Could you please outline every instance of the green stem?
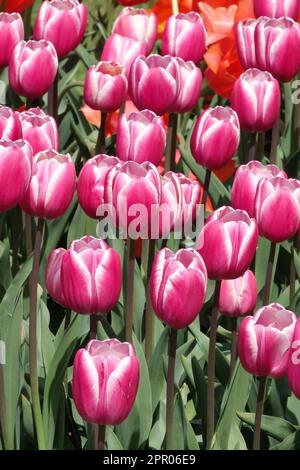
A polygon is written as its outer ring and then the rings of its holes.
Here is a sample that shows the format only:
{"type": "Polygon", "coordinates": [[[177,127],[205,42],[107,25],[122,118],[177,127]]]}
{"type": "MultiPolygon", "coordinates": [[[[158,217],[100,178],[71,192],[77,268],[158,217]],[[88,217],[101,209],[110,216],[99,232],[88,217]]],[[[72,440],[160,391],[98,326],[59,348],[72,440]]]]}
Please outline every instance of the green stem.
{"type": "Polygon", "coordinates": [[[165,173],[169,171],[170,170],[174,171],[175,169],[176,142],[177,138],[177,129],[178,115],[172,112],[169,116],[169,126],[167,140],[166,154],[165,169],[165,173]]]}
{"type": "Polygon", "coordinates": [[[95,450],[104,450],[105,446],[105,437],[106,429],[105,425],[101,425],[99,426],[98,427],[98,432],[97,441],[95,441],[95,450]]]}
{"type": "Polygon", "coordinates": [[[31,255],[33,250],[32,235],[31,216],[27,214],[25,214],[25,231],[26,249],[26,253],[28,259],[31,255]]]}
{"type": "Polygon", "coordinates": [[[22,17],[23,15],[24,30],[24,34],[25,40],[28,40],[30,38],[31,32],[31,18],[33,6],[33,4],[32,4],[23,12],[22,17]]]}
{"type": "Polygon", "coordinates": [[[263,301],[263,305],[268,305],[270,300],[270,298],[272,279],[273,270],[275,255],[276,247],[276,243],[272,242],[271,243],[270,251],[267,269],[265,286],[264,291],[263,301]]]}
{"type": "Polygon", "coordinates": [[[58,72],[48,92],[48,114],[51,115],[57,122],[58,114],[58,72]]]}
{"type": "Polygon", "coordinates": [[[230,371],[230,377],[232,377],[234,372],[236,362],[237,354],[237,319],[238,318],[234,317],[230,320],[232,320],[232,329],[231,348],[231,352],[230,371]]]}
{"type": "Polygon", "coordinates": [[[19,251],[19,236],[22,230],[22,214],[19,206],[16,206],[12,211],[12,233],[11,237],[12,243],[12,270],[13,276],[15,276],[19,269],[19,257],[18,259],[19,251]]]}
{"type": "Polygon", "coordinates": [[[72,89],[76,87],[80,87],[83,88],[84,86],[84,82],[76,81],[75,82],[69,83],[61,92],[58,97],[57,104],[58,109],[59,107],[61,102],[66,93],[72,89]]]}
{"type": "Polygon", "coordinates": [[[261,161],[262,161],[264,155],[265,139],[265,134],[264,132],[261,132],[257,133],[256,152],[256,160],[261,161]]]}
{"type": "Polygon", "coordinates": [[[90,340],[96,340],[97,338],[97,333],[98,319],[97,315],[90,315],[90,340]]]}
{"type": "Polygon", "coordinates": [[[153,312],[150,294],[150,287],[149,283],[151,274],[152,267],[155,255],[155,239],[150,239],[149,242],[148,256],[147,275],[147,297],[146,302],[145,325],[145,355],[148,366],[151,363],[153,346],[153,312]]]}
{"type": "Polygon", "coordinates": [[[254,431],[253,444],[253,450],[259,450],[260,448],[260,442],[261,422],[264,405],[264,398],[266,386],[267,377],[260,377],[259,380],[259,387],[257,401],[255,417],[254,431]]]}
{"type": "Polygon", "coordinates": [[[280,131],[281,121],[279,117],[275,124],[272,131],[271,151],[270,156],[270,161],[272,164],[276,164],[277,160],[277,148],[280,136],[280,131]]]}
{"type": "Polygon", "coordinates": [[[135,261],[135,241],[128,237],[127,244],[127,270],[126,287],[125,312],[125,338],[127,342],[132,343],[133,318],[134,316],[134,283],[135,261]]]}
{"type": "Polygon", "coordinates": [[[95,155],[101,154],[105,152],[105,129],[107,114],[102,112],[101,115],[101,124],[99,129],[97,141],[95,149],[95,155]]]}
{"type": "Polygon", "coordinates": [[[174,384],[175,366],[176,356],[177,334],[177,330],[172,328],[170,331],[169,348],[168,368],[167,375],[167,391],[166,414],[166,450],[172,450],[172,446],[173,420],[174,396],[174,384]]]}

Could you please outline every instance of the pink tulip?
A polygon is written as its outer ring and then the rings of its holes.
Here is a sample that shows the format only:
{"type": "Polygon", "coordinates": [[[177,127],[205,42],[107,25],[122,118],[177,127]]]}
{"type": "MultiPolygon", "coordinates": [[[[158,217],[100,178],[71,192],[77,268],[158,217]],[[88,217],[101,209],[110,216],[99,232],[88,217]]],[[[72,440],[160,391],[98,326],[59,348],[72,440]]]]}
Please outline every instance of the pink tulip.
{"type": "Polygon", "coordinates": [[[11,108],[4,106],[0,105],[0,139],[9,140],[15,141],[22,138],[22,130],[18,114],[14,112],[11,108]]]}
{"type": "Polygon", "coordinates": [[[20,140],[14,142],[7,140],[0,140],[0,212],[4,212],[12,208],[18,204],[26,191],[30,182],[32,171],[32,150],[30,146],[27,142],[20,140]]]}
{"type": "Polygon", "coordinates": [[[241,210],[234,210],[233,208],[225,206],[218,209],[208,218],[206,223],[199,236],[199,240],[202,240],[202,245],[198,251],[202,256],[206,265],[209,278],[217,280],[228,279],[235,279],[243,275],[250,265],[255,253],[258,241],[258,231],[256,221],[250,218],[246,212],[241,210]]]}
{"type": "Polygon", "coordinates": [[[170,171],[161,177],[161,198],[158,228],[159,226],[159,231],[158,235],[152,238],[165,238],[169,236],[170,232],[174,231],[181,230],[182,226],[183,208],[183,193],[181,184],[177,173],[170,171]]]}
{"type": "Polygon", "coordinates": [[[61,262],[61,285],[64,302],[68,308],[82,314],[94,314],[98,315],[108,312],[114,308],[119,298],[122,284],[122,278],[121,263],[119,254],[104,241],[90,236],[86,236],[78,240],[73,241],[68,249],[63,255],[61,262]]]}
{"type": "Polygon", "coordinates": [[[128,85],[125,68],[116,62],[109,62],[101,61],[95,66],[89,68],[85,79],[84,90],[84,99],[90,108],[104,112],[104,113],[116,111],[125,102],[127,94],[128,85]]]}
{"type": "Polygon", "coordinates": [[[40,108],[31,108],[19,114],[23,133],[23,138],[29,142],[33,150],[34,155],[41,151],[50,149],[59,150],[59,134],[57,125],[55,120],[53,117],[49,116],[40,108]]]}
{"type": "Polygon", "coordinates": [[[99,218],[97,212],[101,205],[104,204],[104,191],[106,176],[109,170],[114,167],[120,162],[118,158],[105,155],[98,155],[88,160],[83,167],[79,175],[77,189],[79,203],[86,214],[93,219],[99,218]]]}
{"type": "Polygon", "coordinates": [[[163,155],[166,143],[166,134],[162,119],[149,110],[143,110],[145,111],[131,113],[128,117],[124,114],[121,117],[118,122],[117,133],[116,152],[119,158],[124,161],[132,160],[141,163],[148,161],[156,165],[158,165],[163,155]]]}
{"type": "Polygon", "coordinates": [[[12,88],[16,93],[32,99],[40,98],[43,94],[47,92],[56,77],[58,66],[58,60],[56,52],[52,43],[43,40],[39,41],[31,40],[27,42],[21,40],[14,49],[9,62],[9,81],[12,88]]]}
{"type": "Polygon", "coordinates": [[[211,108],[203,112],[198,119],[194,128],[191,139],[191,152],[198,163],[210,170],[218,169],[226,164],[234,155],[238,148],[240,137],[240,130],[238,118],[234,110],[228,107],[226,108],[219,106],[215,108],[211,108]]]}
{"type": "Polygon", "coordinates": [[[300,399],[300,319],[298,318],[297,322],[295,327],[294,334],[291,346],[288,367],[288,379],[291,389],[298,399],[300,399]]]}
{"type": "Polygon", "coordinates": [[[196,218],[197,206],[200,202],[201,187],[197,180],[192,180],[183,174],[179,173],[177,175],[179,180],[182,192],[183,204],[182,221],[183,225],[193,222],[196,218]]]}
{"type": "Polygon", "coordinates": [[[178,97],[174,103],[171,108],[172,112],[179,113],[184,113],[193,109],[199,99],[202,82],[202,75],[201,71],[192,61],[186,62],[180,58],[176,58],[179,66],[180,79],[181,85],[178,97]]]}
{"type": "Polygon", "coordinates": [[[253,132],[265,132],[273,127],[278,119],[280,112],[281,93],[278,81],[268,72],[263,72],[257,69],[249,69],[241,75],[234,85],[231,97],[231,106],[236,112],[238,116],[242,131],[253,132]]]}
{"type": "Polygon", "coordinates": [[[24,40],[24,28],[22,18],[19,13],[9,13],[1,12],[0,15],[0,69],[6,67],[8,64],[14,48],[18,42],[24,40]]]}
{"type": "Polygon", "coordinates": [[[254,0],[254,10],[256,17],[264,16],[272,18],[289,17],[295,20],[297,20],[299,16],[300,12],[300,5],[299,0],[254,0]]]}
{"type": "Polygon", "coordinates": [[[33,163],[33,172],[30,184],[24,196],[20,202],[20,205],[24,211],[30,215],[47,219],[54,219],[59,217],[64,214],[73,199],[76,183],[76,175],[75,166],[69,154],[65,155],[59,154],[55,150],[52,149],[40,152],[34,156],[33,163]]]}
{"type": "Polygon", "coordinates": [[[148,109],[160,115],[171,110],[175,103],[181,89],[180,72],[177,60],[170,56],[160,56],[155,54],[147,57],[142,56],[137,58],[132,65],[129,82],[129,87],[131,98],[138,109],[148,109]]]}
{"type": "Polygon", "coordinates": [[[255,30],[257,25],[259,21],[267,21],[267,18],[260,18],[259,20],[251,19],[247,19],[238,23],[236,31],[236,41],[238,54],[240,62],[244,69],[253,68],[257,68],[257,63],[255,43],[255,30]]]}
{"type": "Polygon", "coordinates": [[[62,248],[57,248],[51,252],[48,258],[46,267],[45,276],[45,282],[47,290],[49,294],[55,302],[65,307],[65,302],[61,279],[61,266],[63,257],[66,252],[66,250],[62,248]]]}
{"type": "Polygon", "coordinates": [[[94,340],[89,342],[85,349],[81,349],[77,351],[74,362],[72,390],[74,402],[77,409],[82,418],[89,422],[104,425],[115,425],[120,423],[126,419],[132,408],[136,397],[139,383],[139,363],[135,353],[134,347],[128,343],[122,343],[115,338],[102,341],[94,340]]]}
{"type": "Polygon", "coordinates": [[[263,179],[259,182],[256,194],[255,213],[260,235],[263,236],[273,242],[281,242],[290,238],[298,231],[300,220],[300,187],[296,184],[294,180],[289,180],[279,177],[275,177],[271,179],[263,179]]]}
{"type": "Polygon", "coordinates": [[[115,33],[110,36],[106,41],[103,49],[101,57],[101,61],[111,61],[116,62],[120,64],[125,67],[127,76],[129,76],[130,69],[132,64],[137,57],[141,55],[145,54],[145,45],[139,42],[134,40],[115,33]]]}
{"type": "Polygon", "coordinates": [[[221,282],[221,286],[219,302],[219,309],[223,315],[231,317],[239,317],[247,314],[251,314],[257,303],[257,296],[258,296],[256,279],[252,271],[248,270],[240,277],[233,280],[224,280],[221,282]]]}
{"type": "Polygon", "coordinates": [[[155,14],[144,9],[136,9],[129,7],[123,9],[115,21],[112,30],[112,32],[132,39],[145,45],[145,53],[148,55],[153,48],[156,40],[157,32],[157,18],[155,14]]]}
{"type": "Polygon", "coordinates": [[[162,54],[166,55],[167,54],[181,58],[186,61],[192,61],[196,64],[202,60],[206,49],[206,30],[202,18],[195,12],[191,12],[187,13],[180,13],[175,16],[170,16],[167,20],[162,39],[162,54]]]}
{"type": "Polygon", "coordinates": [[[286,178],[288,177],[285,172],[280,170],[274,165],[264,165],[258,161],[251,161],[247,164],[239,167],[235,175],[231,194],[232,204],[235,209],[242,209],[248,212],[251,217],[255,217],[255,198],[258,184],[261,179],[264,178],[270,179],[276,176],[286,178]]]}
{"type": "Polygon", "coordinates": [[[207,274],[204,262],[197,251],[190,249],[181,249],[175,255],[170,249],[166,248],[159,251],[155,259],[152,270],[150,282],[150,289],[152,306],[156,314],[163,322],[176,329],[185,328],[194,320],[199,313],[203,305],[205,299],[207,286],[207,274]]]}
{"type": "Polygon", "coordinates": [[[144,3],[144,0],[118,0],[119,4],[123,5],[124,6],[133,6],[139,4],[144,3]]]}
{"type": "Polygon", "coordinates": [[[282,377],[286,374],[287,370],[290,349],[296,322],[296,316],[279,304],[274,303],[258,310],[253,317],[248,315],[242,322],[239,329],[238,342],[238,350],[241,363],[245,370],[251,374],[258,376],[269,376],[273,378],[278,378],[282,377]]]}
{"type": "Polygon", "coordinates": [[[47,0],[42,2],[35,21],[34,30],[34,39],[39,40],[43,39],[51,42],[54,46],[59,58],[63,57],[73,50],[81,43],[86,29],[88,13],[86,5],[76,0],[47,0]]]}

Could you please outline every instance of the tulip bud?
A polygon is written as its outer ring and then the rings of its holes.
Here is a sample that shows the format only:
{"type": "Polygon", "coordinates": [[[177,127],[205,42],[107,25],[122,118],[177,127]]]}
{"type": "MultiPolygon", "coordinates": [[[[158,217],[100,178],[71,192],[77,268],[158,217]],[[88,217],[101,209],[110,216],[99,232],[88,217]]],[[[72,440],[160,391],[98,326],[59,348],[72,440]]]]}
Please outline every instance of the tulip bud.
{"type": "Polygon", "coordinates": [[[291,389],[298,399],[300,399],[300,319],[298,318],[295,328],[292,342],[291,346],[289,359],[288,366],[288,379],[291,389]]]}
{"type": "Polygon", "coordinates": [[[241,210],[234,210],[233,208],[225,206],[218,209],[209,216],[203,229],[199,236],[199,240],[202,240],[202,245],[198,251],[202,256],[206,266],[209,278],[217,280],[228,279],[235,279],[243,275],[250,265],[255,253],[258,241],[258,231],[256,221],[250,218],[246,212],[241,210]]]}
{"type": "Polygon", "coordinates": [[[146,56],[150,53],[154,46],[157,34],[157,19],[156,14],[143,9],[136,9],[129,7],[123,9],[115,21],[112,29],[112,33],[127,37],[144,44],[146,56]]]}
{"type": "Polygon", "coordinates": [[[218,105],[216,108],[211,108],[203,112],[198,119],[192,133],[191,142],[191,152],[198,163],[210,170],[218,169],[225,165],[234,155],[238,148],[240,137],[240,130],[238,118],[235,112],[230,107],[225,108],[218,105]]]}
{"type": "Polygon", "coordinates": [[[4,212],[12,208],[18,204],[26,191],[30,182],[32,171],[32,150],[30,146],[27,142],[20,140],[14,142],[7,140],[0,140],[0,212],[4,212]]]}
{"type": "Polygon", "coordinates": [[[241,64],[244,69],[253,68],[258,68],[256,56],[255,39],[255,31],[258,21],[266,21],[268,18],[260,18],[259,20],[249,19],[239,22],[237,26],[236,33],[236,41],[238,54],[241,64]]]}
{"type": "Polygon", "coordinates": [[[76,185],[76,175],[75,166],[69,154],[65,155],[60,154],[51,149],[39,153],[34,156],[32,177],[28,188],[20,203],[21,208],[30,215],[47,219],[54,219],[60,217],[67,209],[72,201],[76,185]]]}
{"type": "Polygon", "coordinates": [[[202,19],[198,13],[194,12],[190,12],[188,13],[180,13],[175,16],[170,16],[167,20],[162,39],[162,54],[167,55],[167,54],[181,58],[186,61],[192,61],[196,64],[202,60],[206,49],[206,30],[202,19]]]}
{"type": "Polygon", "coordinates": [[[289,239],[298,231],[300,220],[300,186],[293,180],[277,177],[270,179],[263,179],[259,182],[256,194],[255,213],[260,235],[268,239],[273,242],[281,242],[289,239]]]}
{"type": "Polygon", "coordinates": [[[252,271],[248,270],[240,277],[233,280],[224,280],[221,282],[221,286],[219,302],[219,309],[222,314],[229,317],[239,317],[247,314],[251,314],[257,303],[257,284],[256,279],[252,271]]]}
{"type": "Polygon", "coordinates": [[[46,267],[45,276],[45,282],[47,290],[49,294],[55,302],[64,307],[65,307],[64,293],[63,292],[61,278],[61,266],[63,257],[66,252],[66,250],[62,248],[57,248],[51,252],[48,258],[46,267]]]}
{"type": "Polygon", "coordinates": [[[145,54],[145,45],[141,43],[130,38],[125,37],[115,33],[110,36],[106,41],[103,49],[101,57],[101,61],[109,61],[116,62],[120,64],[125,67],[127,76],[129,76],[130,69],[133,62],[138,56],[145,54]]]}
{"type": "Polygon", "coordinates": [[[194,320],[199,313],[203,305],[205,299],[207,286],[207,273],[203,260],[197,251],[190,249],[181,249],[175,254],[170,249],[166,248],[159,251],[155,259],[152,270],[150,281],[150,292],[152,305],[156,314],[163,322],[176,329],[185,328],[194,320]]]}
{"type": "Polygon", "coordinates": [[[236,112],[238,116],[242,131],[253,132],[265,132],[273,127],[278,119],[280,112],[281,93],[279,84],[277,80],[273,78],[269,72],[263,72],[257,69],[249,69],[240,76],[234,84],[231,99],[231,106],[236,112]]]}
{"type": "Polygon", "coordinates": [[[99,208],[104,202],[104,191],[106,176],[109,170],[114,167],[120,162],[118,158],[105,155],[98,155],[88,160],[83,167],[79,175],[77,189],[79,203],[87,215],[92,218],[95,219],[99,218],[97,212],[99,208]]]}
{"type": "Polygon", "coordinates": [[[289,353],[296,322],[296,317],[293,312],[286,310],[281,304],[273,303],[258,310],[253,317],[248,315],[241,323],[238,336],[238,350],[241,363],[245,370],[251,374],[258,376],[277,378],[283,377],[287,371],[289,353]]]}
{"type": "Polygon", "coordinates": [[[23,136],[30,144],[33,150],[34,155],[44,150],[53,149],[57,151],[59,150],[59,134],[57,125],[54,117],[48,116],[42,109],[38,108],[31,108],[19,114],[22,128],[23,136]]]}
{"type": "Polygon", "coordinates": [[[264,165],[260,162],[254,160],[245,165],[241,165],[237,170],[235,175],[231,194],[232,204],[235,209],[241,209],[247,211],[250,217],[255,217],[255,198],[258,184],[261,179],[264,178],[270,179],[276,176],[284,178],[288,178],[285,172],[280,170],[274,165],[264,165]]]}
{"type": "Polygon", "coordinates": [[[192,61],[186,62],[180,58],[176,58],[179,66],[180,80],[181,85],[178,97],[172,106],[172,112],[179,113],[184,113],[193,109],[199,99],[202,82],[202,75],[201,71],[192,61]]]}
{"type": "Polygon", "coordinates": [[[59,58],[63,57],[73,50],[81,43],[86,29],[88,12],[86,5],[76,0],[47,0],[42,2],[35,21],[34,30],[34,39],[39,40],[43,39],[51,42],[54,46],[59,58]]]}
{"type": "Polygon", "coordinates": [[[102,61],[96,66],[89,67],[85,80],[84,89],[84,99],[90,108],[101,111],[105,113],[109,112],[113,112],[120,108],[122,104],[126,100],[128,85],[125,68],[116,62],[106,62],[102,61]]]}
{"type": "Polygon", "coordinates": [[[94,340],[90,341],[85,349],[79,349],[76,354],[74,362],[72,390],[74,402],[77,409],[82,418],[89,422],[104,425],[116,425],[124,421],[132,409],[136,396],[139,383],[139,363],[136,356],[134,348],[130,343],[122,343],[114,338],[102,341],[94,340]]]}
{"type": "Polygon", "coordinates": [[[22,138],[22,130],[18,114],[14,112],[11,108],[4,106],[0,105],[0,139],[14,141],[22,138]]]}
{"type": "Polygon", "coordinates": [[[289,17],[295,20],[297,20],[299,16],[300,12],[300,5],[299,0],[254,0],[254,10],[256,18],[263,16],[272,18],[289,17]]]}
{"type": "Polygon", "coordinates": [[[18,42],[24,40],[24,28],[22,18],[19,13],[8,13],[2,12],[0,15],[0,69],[6,67],[8,64],[14,48],[18,42]]]}
{"type": "MultiPolygon", "coordinates": [[[[61,270],[60,274],[61,278],[62,298],[67,307],[81,314],[94,314],[96,315],[106,313],[114,308],[119,298],[122,284],[122,276],[120,255],[105,242],[90,236],[86,236],[78,240],[73,241],[68,249],[63,255],[61,262],[61,270]]],[[[53,280],[47,284],[47,288],[54,284],[53,280]]],[[[61,261],[57,260],[57,264],[61,261]]]]}
{"type": "Polygon", "coordinates": [[[38,41],[29,40],[28,42],[22,41],[17,44],[12,53],[9,64],[9,81],[12,88],[16,93],[27,97],[33,99],[39,98],[48,91],[56,76],[58,67],[58,58],[54,46],[50,42],[42,40],[38,41]]]}
{"type": "Polygon", "coordinates": [[[182,223],[185,227],[185,224],[190,224],[196,219],[197,206],[200,202],[201,187],[197,180],[192,180],[181,173],[177,173],[178,178],[181,186],[183,202],[182,223]]]}
{"type": "Polygon", "coordinates": [[[124,114],[121,117],[118,122],[117,132],[116,151],[118,157],[124,161],[132,160],[138,163],[142,163],[147,161],[152,163],[158,165],[163,155],[166,143],[166,134],[162,119],[149,110],[142,110],[144,111],[131,113],[128,117],[124,114]]]}
{"type": "Polygon", "coordinates": [[[179,94],[181,87],[179,66],[177,60],[170,56],[160,56],[155,54],[147,57],[142,56],[137,58],[132,65],[129,81],[129,87],[131,98],[138,109],[148,109],[160,115],[171,110],[179,94]]]}

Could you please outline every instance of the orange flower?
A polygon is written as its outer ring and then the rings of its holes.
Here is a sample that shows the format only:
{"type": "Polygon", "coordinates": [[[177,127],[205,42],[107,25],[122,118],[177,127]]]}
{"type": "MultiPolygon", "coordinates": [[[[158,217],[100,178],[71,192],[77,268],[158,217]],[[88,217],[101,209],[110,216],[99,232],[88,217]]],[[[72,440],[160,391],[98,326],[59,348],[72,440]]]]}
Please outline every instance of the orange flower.
{"type": "Polygon", "coordinates": [[[22,12],[27,8],[33,4],[35,0],[0,0],[0,11],[2,11],[2,9],[7,12],[11,13],[12,12],[22,12]]]}
{"type": "MultiPolygon", "coordinates": [[[[158,21],[158,37],[161,37],[167,20],[172,14],[172,0],[158,0],[154,6],[151,10],[157,15],[158,21]]],[[[178,5],[180,13],[185,13],[193,10],[196,2],[193,0],[178,0],[178,5]]]]}

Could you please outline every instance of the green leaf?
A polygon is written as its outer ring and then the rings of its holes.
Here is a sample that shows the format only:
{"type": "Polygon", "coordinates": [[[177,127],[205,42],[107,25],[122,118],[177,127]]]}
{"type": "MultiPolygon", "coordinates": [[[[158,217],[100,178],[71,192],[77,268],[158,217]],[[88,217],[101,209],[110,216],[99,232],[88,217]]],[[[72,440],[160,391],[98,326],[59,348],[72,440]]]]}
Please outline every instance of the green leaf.
{"type": "Polygon", "coordinates": [[[271,450],[300,450],[300,430],[288,436],[280,443],[279,444],[272,447],[271,450]]]}
{"type": "Polygon", "coordinates": [[[108,426],[106,429],[106,442],[107,450],[124,450],[117,436],[114,432],[112,428],[113,427],[108,426]]]}
{"type": "MultiPolygon", "coordinates": [[[[290,434],[294,433],[297,429],[294,425],[287,421],[281,418],[272,416],[263,415],[262,418],[261,427],[262,431],[266,432],[270,436],[277,440],[282,441],[287,438],[290,434]]],[[[254,426],[255,418],[255,413],[246,413],[238,411],[237,414],[240,419],[245,423],[249,425],[254,426]]]]}

